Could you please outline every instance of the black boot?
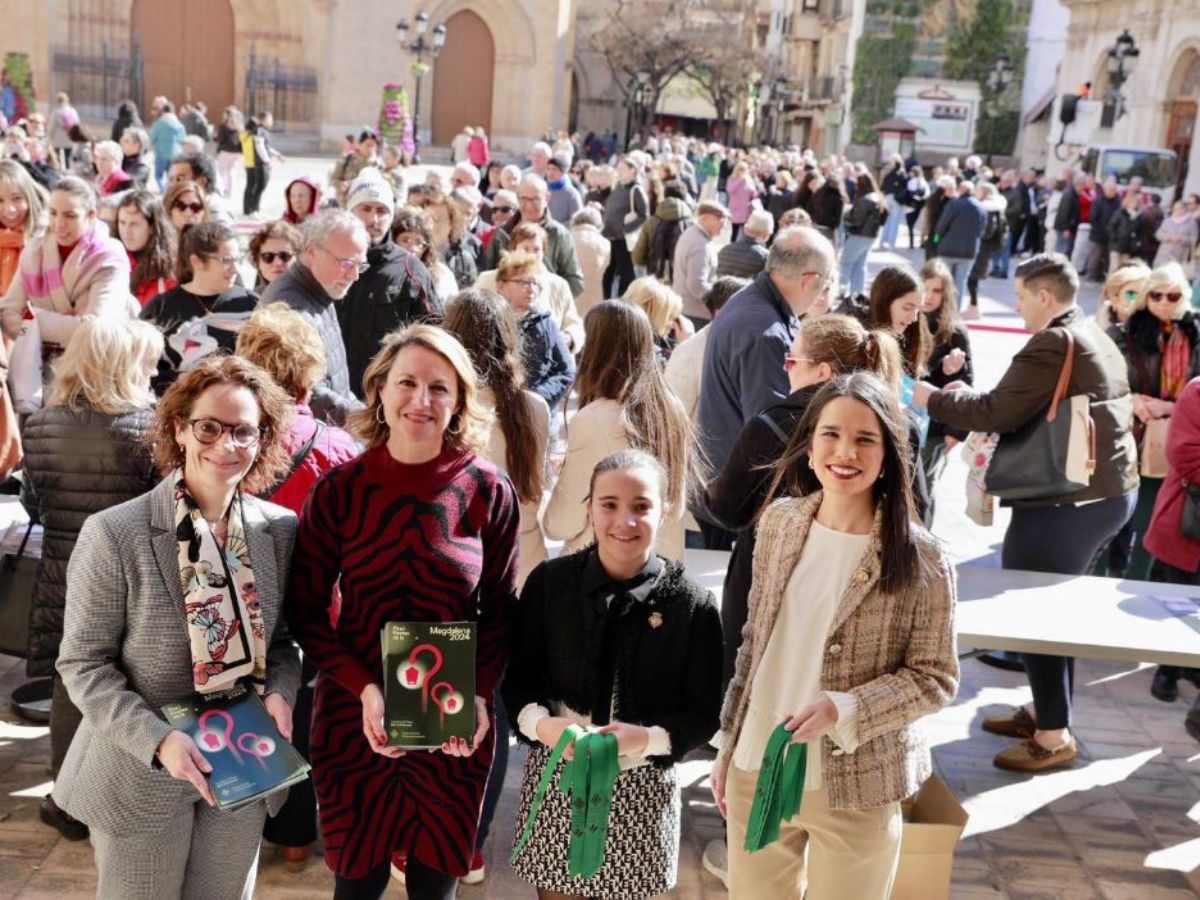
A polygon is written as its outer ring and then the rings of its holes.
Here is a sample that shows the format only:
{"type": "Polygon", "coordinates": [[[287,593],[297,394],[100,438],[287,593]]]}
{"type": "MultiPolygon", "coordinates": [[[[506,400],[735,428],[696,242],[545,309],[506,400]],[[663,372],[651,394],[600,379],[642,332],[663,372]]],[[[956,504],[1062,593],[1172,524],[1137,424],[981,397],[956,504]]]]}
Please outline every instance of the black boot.
{"type": "Polygon", "coordinates": [[[88,839],[90,833],[87,825],[74,818],[57,806],[51,795],[46,795],[41,802],[39,810],[39,817],[42,822],[56,829],[65,838],[71,841],[80,841],[88,839]]]}
{"type": "Polygon", "coordinates": [[[1165,702],[1173,702],[1178,699],[1179,694],[1178,685],[1178,670],[1173,667],[1160,666],[1156,670],[1152,680],[1151,693],[1158,700],[1165,702]]]}

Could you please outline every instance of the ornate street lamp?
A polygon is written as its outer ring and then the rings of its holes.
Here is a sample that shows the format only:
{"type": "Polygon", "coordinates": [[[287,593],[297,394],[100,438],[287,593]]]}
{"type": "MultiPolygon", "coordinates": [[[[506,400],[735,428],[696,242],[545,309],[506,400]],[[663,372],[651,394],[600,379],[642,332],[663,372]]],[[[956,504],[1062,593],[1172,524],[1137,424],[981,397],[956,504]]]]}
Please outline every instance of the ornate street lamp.
{"type": "Polygon", "coordinates": [[[1125,96],[1121,89],[1131,76],[1136,66],[1140,52],[1132,35],[1125,28],[1108,53],[1106,60],[1106,68],[1109,78],[1109,88],[1105,96],[1105,104],[1101,121],[1101,127],[1110,127],[1125,114],[1125,96]]]}
{"type": "Polygon", "coordinates": [[[420,125],[421,87],[423,76],[431,70],[433,60],[437,58],[445,44],[447,33],[445,24],[438,24],[432,30],[431,39],[427,39],[430,17],[424,10],[415,15],[416,38],[410,43],[407,38],[411,27],[406,19],[401,19],[395,26],[397,40],[402,49],[412,54],[414,58],[410,65],[410,70],[416,79],[416,86],[413,119],[414,123],[413,134],[415,151],[414,162],[419,162],[420,142],[420,125]],[[428,55],[430,62],[425,61],[428,55]]]}

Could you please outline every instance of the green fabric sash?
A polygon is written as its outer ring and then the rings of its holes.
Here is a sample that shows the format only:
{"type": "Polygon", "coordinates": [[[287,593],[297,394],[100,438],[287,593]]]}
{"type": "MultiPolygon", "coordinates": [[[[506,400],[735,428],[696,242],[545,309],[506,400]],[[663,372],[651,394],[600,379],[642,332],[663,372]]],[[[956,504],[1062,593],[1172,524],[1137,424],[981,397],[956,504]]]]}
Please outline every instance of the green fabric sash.
{"type": "Polygon", "coordinates": [[[768,742],[757,781],[743,849],[751,853],[762,849],[780,838],[781,824],[799,813],[804,788],[807,754],[807,743],[791,743],[793,735],[781,724],[773,732],[768,742]]]}
{"type": "Polygon", "coordinates": [[[551,783],[557,766],[567,747],[575,741],[574,758],[564,767],[559,787],[570,798],[571,816],[568,874],[573,877],[592,877],[602,866],[615,782],[619,771],[617,740],[614,735],[588,732],[574,724],[565,729],[547,761],[531,802],[524,828],[513,849],[510,860],[515,860],[531,837],[535,821],[551,783]]]}

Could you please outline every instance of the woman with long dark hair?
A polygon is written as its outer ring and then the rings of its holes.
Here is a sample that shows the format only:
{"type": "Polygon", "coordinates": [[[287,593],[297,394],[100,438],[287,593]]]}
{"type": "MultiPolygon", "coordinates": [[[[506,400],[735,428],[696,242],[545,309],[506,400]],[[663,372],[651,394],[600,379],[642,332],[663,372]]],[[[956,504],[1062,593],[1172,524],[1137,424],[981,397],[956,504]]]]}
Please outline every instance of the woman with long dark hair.
{"type": "Polygon", "coordinates": [[[909,268],[887,265],[876,274],[871,287],[868,318],[868,327],[874,330],[881,330],[892,334],[900,344],[903,356],[905,373],[914,378],[920,378],[925,374],[932,349],[932,340],[923,308],[923,285],[909,268]]]}
{"type": "Polygon", "coordinates": [[[918,524],[911,489],[905,419],[892,389],[873,375],[857,373],[830,381],[813,399],[777,468],[767,497],[774,498],[759,518],[748,623],[722,713],[721,746],[711,777],[716,806],[728,818],[730,895],[792,896],[805,880],[812,900],[840,897],[887,897],[898,866],[901,829],[900,801],[918,789],[931,772],[931,752],[912,724],[950,703],[956,694],[959,670],[954,635],[955,588],[950,564],[937,542],[918,524]],[[781,838],[752,853],[745,846],[756,838],[750,819],[761,767],[781,737],[785,745],[805,743],[810,751],[800,797],[783,796],[784,807],[796,802],[800,812],[780,824],[781,838]]]}
{"type": "Polygon", "coordinates": [[[847,234],[846,243],[841,249],[841,280],[852,296],[863,292],[866,281],[867,256],[887,216],[887,206],[883,196],[878,191],[874,179],[868,172],[862,171],[857,176],[854,204],[844,220],[847,234]]]}
{"type": "MultiPolygon", "coordinates": [[[[944,387],[952,381],[961,381],[969,385],[973,384],[973,365],[969,334],[960,317],[955,286],[949,267],[936,257],[925,262],[919,273],[924,286],[924,311],[932,338],[932,350],[928,360],[926,380],[938,387],[944,387]]],[[[946,455],[969,432],[952,428],[933,418],[929,424],[927,439],[922,449],[921,458],[931,496],[936,480],[941,473],[946,455]]]]}
{"type": "Polygon", "coordinates": [[[155,297],[177,286],[175,252],[176,240],[165,211],[157,196],[146,190],[134,190],[123,197],[117,208],[117,229],[119,238],[129,256],[131,268],[130,290],[143,308],[155,297]]]}

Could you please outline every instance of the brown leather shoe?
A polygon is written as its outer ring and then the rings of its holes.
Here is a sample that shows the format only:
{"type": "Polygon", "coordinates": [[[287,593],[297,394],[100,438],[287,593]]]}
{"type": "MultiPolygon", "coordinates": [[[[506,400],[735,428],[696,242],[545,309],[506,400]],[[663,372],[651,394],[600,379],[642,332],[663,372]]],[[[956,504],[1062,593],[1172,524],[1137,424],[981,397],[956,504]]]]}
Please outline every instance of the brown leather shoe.
{"type": "Polygon", "coordinates": [[[1068,765],[1074,761],[1078,752],[1077,744],[1072,736],[1062,747],[1055,750],[1049,750],[1032,738],[998,753],[994,759],[994,765],[1000,769],[1018,772],[1038,772],[1068,765]]]}
{"type": "Polygon", "coordinates": [[[1036,730],[1036,722],[1023,707],[1017,707],[1007,715],[985,717],[982,724],[983,731],[1009,737],[1032,738],[1036,730]]]}
{"type": "Polygon", "coordinates": [[[285,866],[289,871],[298,872],[304,869],[310,853],[310,845],[303,846],[279,846],[279,857],[283,861],[285,866]]]}

